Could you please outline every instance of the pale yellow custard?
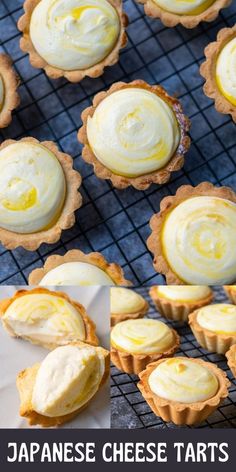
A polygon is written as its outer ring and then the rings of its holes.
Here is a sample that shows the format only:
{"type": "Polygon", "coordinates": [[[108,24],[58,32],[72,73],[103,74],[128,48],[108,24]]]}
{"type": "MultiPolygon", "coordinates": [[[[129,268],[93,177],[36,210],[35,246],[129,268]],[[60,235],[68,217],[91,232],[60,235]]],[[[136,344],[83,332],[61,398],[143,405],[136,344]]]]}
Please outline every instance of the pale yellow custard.
{"type": "Polygon", "coordinates": [[[196,196],[185,200],[179,204],[168,213],[162,227],[161,240],[164,254],[172,270],[182,281],[193,285],[197,284],[202,285],[226,284],[235,281],[236,277],[236,258],[235,243],[236,221],[236,204],[228,200],[222,198],[207,196],[196,196]]]}
{"type": "Polygon", "coordinates": [[[33,343],[45,345],[62,345],[72,341],[80,340],[81,341],[85,340],[86,334],[83,318],[78,309],[62,297],[44,293],[30,293],[15,299],[6,310],[2,318],[3,324],[12,335],[27,339],[33,343]]]}
{"type": "Polygon", "coordinates": [[[71,286],[76,285],[80,286],[99,285],[114,285],[114,281],[100,268],[91,264],[83,262],[67,262],[56,267],[50,270],[42,279],[38,285],[45,286],[58,285],[71,286]]]}
{"type": "Polygon", "coordinates": [[[178,146],[180,139],[180,130],[174,113],[169,105],[162,99],[152,92],[141,88],[129,87],[113,93],[105,98],[96,108],[93,116],[88,116],[87,127],[87,133],[89,144],[96,158],[107,168],[111,170],[115,174],[132,178],[146,174],[162,168],[168,163],[174,154],[178,146]]]}
{"type": "Polygon", "coordinates": [[[112,347],[125,351],[132,354],[147,354],[162,353],[172,347],[174,338],[173,333],[169,327],[161,321],[149,319],[138,319],[136,320],[129,320],[121,322],[115,325],[111,332],[111,343],[112,347]]]}
{"type": "Polygon", "coordinates": [[[40,414],[50,417],[62,416],[73,412],[80,408],[92,398],[98,389],[105,370],[104,359],[94,347],[90,346],[80,347],[69,345],[67,346],[59,347],[48,354],[41,364],[38,370],[33,390],[32,401],[32,406],[33,410],[40,414]]]}
{"type": "Polygon", "coordinates": [[[3,106],[4,102],[4,84],[1,74],[0,75],[0,113],[3,106]]]}
{"type": "Polygon", "coordinates": [[[148,380],[149,386],[153,393],[162,398],[172,401],[183,403],[192,403],[205,401],[213,397],[217,392],[219,387],[218,380],[214,373],[209,368],[188,359],[180,358],[172,358],[161,362],[151,373],[148,380]]]}
{"type": "Polygon", "coordinates": [[[209,305],[204,307],[198,310],[197,319],[198,324],[202,327],[217,334],[230,335],[236,335],[236,306],[229,304],[220,304],[209,305]]]}
{"type": "Polygon", "coordinates": [[[159,297],[162,297],[172,301],[188,303],[195,302],[207,298],[211,293],[211,289],[207,286],[187,286],[182,285],[178,286],[160,286],[156,287],[157,293],[159,297]]]}
{"type": "Polygon", "coordinates": [[[114,47],[118,39],[120,31],[120,21],[115,8],[106,0],[41,0],[34,9],[31,17],[30,26],[30,37],[35,48],[39,55],[49,64],[57,68],[68,71],[77,70],[83,70],[99,63],[109,54],[114,47]]]}
{"type": "Polygon", "coordinates": [[[216,74],[217,84],[221,92],[226,99],[236,107],[236,36],[226,44],[221,51],[218,57],[216,67],[216,74]]]}
{"type": "Polygon", "coordinates": [[[180,15],[197,15],[202,13],[206,10],[213,4],[215,0],[153,0],[155,4],[156,4],[163,9],[172,13],[174,13],[180,15]]]}
{"type": "Polygon", "coordinates": [[[145,301],[142,296],[137,293],[133,290],[119,287],[115,287],[110,289],[110,309],[112,314],[129,314],[136,313],[140,310],[142,310],[145,304],[145,301]]]}
{"type": "Polygon", "coordinates": [[[63,206],[66,190],[66,184],[63,170],[56,156],[47,148],[39,144],[28,142],[16,142],[3,148],[0,152],[0,227],[14,232],[23,233],[34,233],[50,227],[54,224],[59,217],[63,206]]]}

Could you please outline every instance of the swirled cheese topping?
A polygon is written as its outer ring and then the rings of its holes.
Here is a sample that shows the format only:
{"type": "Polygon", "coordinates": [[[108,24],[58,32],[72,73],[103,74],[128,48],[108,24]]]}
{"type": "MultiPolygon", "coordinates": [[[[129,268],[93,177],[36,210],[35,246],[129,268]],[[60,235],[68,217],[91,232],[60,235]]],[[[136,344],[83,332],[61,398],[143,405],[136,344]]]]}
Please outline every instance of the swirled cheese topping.
{"type": "Polygon", "coordinates": [[[42,279],[39,284],[43,286],[59,285],[68,286],[66,285],[73,286],[78,285],[78,286],[101,285],[114,285],[114,281],[100,268],[91,264],[83,262],[69,262],[60,265],[49,271],[42,279]]]}
{"type": "Polygon", "coordinates": [[[118,39],[120,31],[120,21],[117,13],[114,7],[106,0],[41,0],[34,9],[31,17],[30,28],[30,36],[36,50],[47,63],[57,68],[70,71],[87,69],[103,60],[111,51],[115,45],[118,39]]]}
{"type": "Polygon", "coordinates": [[[105,369],[104,364],[104,357],[94,347],[80,347],[68,345],[67,346],[59,347],[48,354],[41,364],[37,373],[32,396],[32,406],[34,411],[45,416],[50,417],[62,416],[77,410],[90,400],[98,390],[105,369]]]}
{"type": "Polygon", "coordinates": [[[41,145],[28,142],[18,142],[9,145],[0,151],[0,227],[14,232],[25,233],[33,233],[50,227],[55,223],[59,216],[65,199],[66,185],[63,170],[58,160],[50,150],[41,145]]]}
{"type": "Polygon", "coordinates": [[[158,6],[167,11],[181,15],[196,15],[200,14],[206,10],[213,4],[215,0],[153,0],[158,6]]]}
{"type": "Polygon", "coordinates": [[[118,287],[110,288],[110,307],[111,313],[116,314],[123,314],[136,313],[144,307],[145,301],[141,295],[130,289],[122,288],[118,287]]]}
{"type": "Polygon", "coordinates": [[[120,349],[133,354],[147,354],[160,353],[165,351],[171,347],[173,343],[173,333],[169,327],[161,321],[149,319],[139,319],[135,320],[129,320],[121,322],[115,325],[111,332],[111,345],[119,350],[120,349]]]}
{"type": "Polygon", "coordinates": [[[4,100],[4,85],[3,80],[1,76],[1,73],[0,76],[0,112],[3,106],[4,100]]]}
{"type": "Polygon", "coordinates": [[[161,362],[151,373],[148,380],[151,391],[162,398],[176,402],[189,403],[204,401],[213,397],[217,393],[219,386],[217,377],[210,369],[203,364],[198,364],[190,359],[178,358],[173,358],[161,362]]]}
{"type": "Polygon", "coordinates": [[[202,196],[187,199],[170,211],[163,224],[162,235],[161,235],[164,254],[171,268],[178,276],[183,281],[189,284],[208,284],[210,285],[234,282],[236,278],[236,253],[235,242],[236,220],[236,204],[221,198],[202,196]]]}
{"type": "Polygon", "coordinates": [[[147,90],[140,88],[126,88],[113,93],[105,98],[97,107],[92,117],[88,117],[87,128],[87,133],[90,147],[97,158],[102,164],[116,174],[130,177],[134,177],[152,172],[165,166],[171,158],[179,144],[180,136],[179,127],[175,116],[169,105],[163,100],[155,94],[147,90]]]}
{"type": "Polygon", "coordinates": [[[199,309],[197,316],[197,321],[200,326],[217,334],[227,334],[236,335],[236,306],[229,304],[216,304],[210,305],[199,309]]]}
{"type": "Polygon", "coordinates": [[[201,300],[208,297],[211,293],[210,287],[206,286],[186,286],[182,285],[180,286],[160,286],[156,287],[157,292],[158,296],[171,300],[171,301],[184,302],[186,303],[201,300]]]}
{"type": "Polygon", "coordinates": [[[84,341],[86,336],[84,323],[81,313],[74,306],[62,297],[44,293],[30,293],[15,299],[10,305],[5,312],[2,319],[5,326],[12,334],[28,340],[36,344],[48,345],[53,344],[61,345],[77,340],[84,341]]]}
{"type": "Polygon", "coordinates": [[[235,37],[225,45],[219,55],[216,66],[216,76],[217,84],[221,92],[229,102],[236,106],[236,37],[235,37]]]}

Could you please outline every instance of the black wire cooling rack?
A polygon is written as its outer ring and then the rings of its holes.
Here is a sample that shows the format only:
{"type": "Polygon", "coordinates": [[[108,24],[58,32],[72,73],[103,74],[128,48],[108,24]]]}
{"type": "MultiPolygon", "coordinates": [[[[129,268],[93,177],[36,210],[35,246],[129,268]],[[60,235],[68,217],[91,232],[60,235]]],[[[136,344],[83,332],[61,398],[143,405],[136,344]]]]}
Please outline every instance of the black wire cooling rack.
{"type": "MultiPolygon", "coordinates": [[[[158,429],[173,428],[181,428],[171,423],[166,423],[159,417],[154,414],[142,396],[136,385],[138,380],[138,376],[123,373],[113,366],[111,366],[111,428],[131,429],[154,428],[158,429]]],[[[181,325],[175,322],[167,322],[167,324],[177,330],[181,338],[181,345],[179,350],[176,355],[183,355],[189,357],[198,358],[215,363],[226,372],[231,382],[230,392],[228,397],[223,403],[205,422],[198,426],[198,428],[236,428],[236,381],[228,367],[225,357],[214,353],[210,353],[200,347],[188,325],[181,325]]],[[[136,289],[150,304],[150,309],[147,317],[159,319],[166,321],[157,311],[148,294],[148,288],[142,287],[136,289]]],[[[222,287],[214,287],[214,302],[225,302],[229,303],[222,287]]],[[[185,427],[191,428],[189,425],[185,427]]]]}
{"type": "Polygon", "coordinates": [[[149,220],[152,214],[158,211],[160,200],[166,195],[174,193],[181,184],[195,185],[206,179],[217,185],[229,185],[236,189],[236,139],[235,126],[229,117],[216,112],[212,103],[203,93],[199,66],[204,56],[204,47],[215,38],[218,31],[223,27],[234,25],[236,17],[236,2],[222,12],[214,23],[200,25],[191,31],[180,27],[169,29],[164,27],[159,20],[153,20],[144,15],[143,8],[132,0],[124,0],[124,6],[131,22],[128,28],[129,44],[122,52],[119,64],[107,69],[104,75],[97,79],[85,79],[79,84],[73,85],[64,80],[49,80],[43,71],[30,67],[28,56],[20,51],[19,46],[20,35],[16,25],[18,19],[22,14],[22,0],[0,0],[0,51],[10,54],[22,82],[20,87],[21,103],[14,115],[13,123],[5,130],[1,132],[1,139],[12,138],[16,139],[30,135],[42,140],[55,140],[62,150],[73,156],[75,168],[81,172],[83,179],[82,191],[84,202],[83,206],[77,213],[77,221],[73,228],[63,233],[60,241],[54,245],[43,244],[38,251],[28,252],[21,248],[10,252],[0,245],[0,284],[25,284],[29,273],[36,267],[41,267],[47,256],[53,253],[63,254],[69,249],[78,248],[86,252],[97,250],[102,252],[111,261],[115,261],[123,266],[127,277],[137,285],[155,283],[164,284],[163,277],[155,273],[152,264],[152,258],[146,247],[146,240],[149,234],[149,220]],[[81,124],[81,111],[90,104],[94,94],[109,87],[114,82],[120,80],[130,81],[138,77],[152,83],[161,83],[169,93],[179,97],[192,122],[191,136],[193,143],[187,157],[184,169],[175,174],[170,184],[158,187],[154,185],[145,192],[132,189],[117,191],[108,182],[96,179],[91,167],[83,162],[80,156],[81,148],[77,140],[77,131],[81,124]]]}

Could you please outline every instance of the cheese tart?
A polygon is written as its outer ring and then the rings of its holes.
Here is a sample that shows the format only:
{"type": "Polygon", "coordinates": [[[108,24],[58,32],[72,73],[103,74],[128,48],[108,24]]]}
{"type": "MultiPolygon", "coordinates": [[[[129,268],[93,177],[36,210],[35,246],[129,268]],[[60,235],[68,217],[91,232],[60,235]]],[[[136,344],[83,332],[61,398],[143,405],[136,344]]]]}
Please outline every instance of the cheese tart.
{"type": "Polygon", "coordinates": [[[147,301],[137,292],[133,290],[125,288],[117,287],[112,287],[110,290],[110,315],[111,327],[118,323],[130,319],[134,319],[143,318],[148,311],[149,305],[147,301]]]}
{"type": "Polygon", "coordinates": [[[12,120],[12,113],[14,109],[18,106],[20,102],[20,98],[17,90],[20,83],[20,79],[15,72],[12,66],[12,60],[8,55],[4,54],[0,54],[0,128],[4,128],[8,126],[12,120]]]}

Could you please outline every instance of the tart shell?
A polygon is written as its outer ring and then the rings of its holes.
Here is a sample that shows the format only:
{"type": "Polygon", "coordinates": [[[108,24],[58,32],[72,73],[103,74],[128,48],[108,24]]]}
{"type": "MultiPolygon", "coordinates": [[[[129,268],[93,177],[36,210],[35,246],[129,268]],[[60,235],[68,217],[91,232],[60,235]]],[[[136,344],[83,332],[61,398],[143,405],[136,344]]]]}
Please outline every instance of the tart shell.
{"type": "Polygon", "coordinates": [[[111,313],[110,316],[111,323],[111,327],[115,326],[117,323],[131,319],[139,319],[144,317],[148,311],[149,307],[149,305],[147,301],[145,299],[145,303],[143,307],[143,308],[138,311],[134,313],[111,313]]]}
{"type": "MultiPolygon", "coordinates": [[[[215,396],[207,400],[201,402],[191,403],[188,404],[165,399],[160,397],[151,391],[148,381],[150,375],[157,366],[166,359],[162,359],[148,365],[146,369],[139,374],[140,381],[137,385],[143,396],[146,401],[155,415],[160,417],[167,422],[172,422],[177,425],[194,425],[203,422],[209,415],[213,413],[222,402],[228,395],[228,390],[230,383],[225,373],[214,364],[198,359],[192,359],[190,360],[196,363],[208,367],[217,377],[219,384],[219,389],[215,396]]],[[[183,356],[182,359],[186,359],[183,356]]]]}
{"type": "Polygon", "coordinates": [[[209,294],[209,296],[204,298],[204,299],[189,303],[185,302],[180,302],[167,299],[169,298],[164,298],[164,296],[159,296],[155,286],[151,286],[149,293],[157,309],[163,316],[169,320],[183,323],[188,322],[188,315],[193,311],[203,306],[207,305],[211,303],[213,299],[213,293],[209,294]]]}
{"type": "Polygon", "coordinates": [[[0,146],[0,150],[16,142],[24,142],[40,144],[51,151],[58,160],[64,173],[66,184],[66,195],[63,207],[60,216],[53,226],[48,229],[39,231],[34,233],[18,233],[7,230],[0,227],[0,242],[8,249],[14,249],[20,246],[30,251],[37,250],[42,243],[51,244],[57,242],[60,238],[62,231],[72,227],[75,222],[75,217],[74,213],[82,204],[82,199],[81,195],[78,191],[82,180],[80,174],[73,169],[73,159],[67,154],[60,152],[54,142],[49,141],[39,142],[36,138],[27,137],[17,141],[9,139],[3,142],[0,146]]]}
{"type": "Polygon", "coordinates": [[[209,44],[205,49],[206,61],[202,64],[200,68],[200,72],[203,77],[206,81],[203,88],[206,96],[214,100],[215,102],[215,107],[218,112],[225,114],[230,114],[234,122],[236,122],[236,108],[221,92],[218,87],[216,79],[216,65],[219,53],[230,40],[236,37],[236,24],[231,28],[224,28],[220,30],[217,36],[217,40],[209,44]]]}
{"type": "MultiPolygon", "coordinates": [[[[90,344],[96,346],[98,345],[98,339],[96,335],[96,327],[93,321],[89,318],[85,309],[81,304],[76,301],[70,299],[66,293],[57,291],[59,292],[49,290],[45,288],[35,288],[31,290],[21,290],[17,291],[13,297],[5,299],[0,302],[0,318],[2,318],[9,307],[14,301],[20,297],[24,296],[28,294],[47,294],[52,295],[63,298],[73,306],[80,314],[84,322],[85,330],[86,334],[85,343],[90,344]]],[[[11,337],[17,337],[14,333],[6,324],[3,319],[2,321],[4,326],[7,331],[11,337]]],[[[59,346],[56,344],[47,344],[40,344],[47,349],[54,349],[59,346]]]]}
{"type": "Polygon", "coordinates": [[[224,291],[225,289],[226,294],[229,298],[232,303],[236,305],[236,290],[234,290],[229,286],[224,286],[224,291]]]}
{"type": "Polygon", "coordinates": [[[174,337],[173,345],[169,349],[162,353],[152,354],[143,354],[145,355],[137,354],[133,354],[123,351],[117,349],[111,346],[111,360],[114,365],[120,370],[129,374],[134,374],[138,375],[141,371],[145,369],[148,364],[158,360],[164,358],[172,357],[173,355],[178,349],[180,345],[180,337],[174,329],[171,329],[174,337]]]}
{"type": "Polygon", "coordinates": [[[236,377],[236,344],[235,344],[230,347],[230,348],[226,353],[226,357],[228,362],[227,362],[230,369],[235,379],[236,377]]]}
{"type": "MultiPolygon", "coordinates": [[[[20,415],[27,418],[29,425],[39,425],[43,427],[55,427],[63,424],[70,421],[74,418],[83,410],[87,407],[94,397],[93,397],[85,404],[80,408],[73,412],[66,415],[51,418],[38,413],[32,409],[32,398],[33,390],[38,370],[39,370],[40,364],[39,363],[33,365],[33,366],[22,371],[18,374],[16,382],[20,397],[20,415]]],[[[105,369],[104,374],[98,389],[99,390],[106,381],[109,375],[109,352],[104,349],[100,347],[96,348],[103,354],[105,362],[105,369]]],[[[79,343],[71,343],[71,345],[76,345],[82,347],[87,344],[81,342],[79,343]]]]}
{"type": "Polygon", "coordinates": [[[216,19],[219,14],[220,10],[227,7],[231,4],[232,0],[217,0],[208,8],[200,14],[196,15],[181,15],[169,12],[160,7],[151,0],[137,0],[137,2],[143,4],[145,13],[149,16],[153,18],[159,18],[165,26],[169,27],[173,27],[180,24],[186,28],[191,29],[199,25],[201,21],[210,22],[216,19]]]}
{"type": "Polygon", "coordinates": [[[197,320],[198,310],[196,310],[189,315],[189,324],[192,331],[194,335],[198,342],[202,347],[210,352],[216,352],[219,354],[225,354],[229,350],[232,345],[236,343],[236,335],[218,334],[214,333],[214,332],[200,326],[197,320]]]}
{"type": "Polygon", "coordinates": [[[8,126],[12,119],[12,111],[18,106],[20,102],[20,98],[18,94],[17,90],[20,84],[20,80],[15,72],[12,67],[12,60],[8,55],[4,54],[0,54],[0,75],[3,81],[4,89],[4,99],[2,107],[0,110],[0,128],[4,128],[8,126]]]}
{"type": "Polygon", "coordinates": [[[132,186],[139,190],[146,190],[152,183],[163,184],[170,180],[171,173],[180,170],[184,163],[184,157],[190,146],[190,137],[187,135],[190,128],[190,120],[184,115],[181,104],[176,98],[170,97],[164,89],[158,85],[150,85],[141,80],[136,80],[130,83],[118,82],[112,85],[108,91],[99,93],[94,97],[92,106],[85,109],[81,115],[83,124],[78,133],[78,141],[84,145],[82,152],[83,159],[94,167],[94,171],[97,177],[103,179],[111,180],[113,186],[119,189],[123,189],[132,186]],[[155,94],[166,102],[172,109],[176,117],[180,130],[180,142],[176,151],[168,163],[162,168],[148,174],[132,178],[118,175],[114,173],[100,162],[96,157],[89,144],[87,133],[87,125],[88,117],[92,117],[98,105],[105,99],[113,93],[128,88],[141,88],[149,91],[155,94]]]}
{"type": "Polygon", "coordinates": [[[232,202],[236,203],[236,194],[230,187],[217,187],[209,182],[203,182],[195,187],[187,185],[181,186],[177,191],[175,195],[166,197],[160,202],[160,212],[153,215],[150,221],[151,233],[147,241],[147,246],[154,256],[153,264],[156,271],[166,276],[166,281],[168,285],[186,285],[186,282],[180,279],[173,271],[166,259],[162,248],[161,237],[162,227],[169,212],[186,199],[196,196],[212,196],[226,199],[232,202]]]}
{"type": "Polygon", "coordinates": [[[73,83],[78,83],[87,76],[92,78],[96,78],[102,75],[105,67],[113,65],[118,62],[120,49],[126,46],[127,42],[127,36],[124,29],[128,26],[128,16],[123,12],[121,0],[108,0],[110,4],[114,7],[120,19],[120,33],[116,44],[111,52],[103,60],[87,69],[70,71],[63,70],[55,67],[47,63],[37,52],[31,40],[29,31],[31,18],[34,9],[41,0],[26,0],[23,6],[25,12],[18,22],[18,29],[24,34],[20,41],[20,47],[22,51],[28,53],[31,65],[36,68],[42,68],[50,78],[57,79],[61,77],[65,77],[69,81],[73,83]]]}
{"type": "Polygon", "coordinates": [[[34,269],[29,276],[29,285],[38,285],[46,274],[56,267],[69,262],[84,262],[98,267],[102,270],[114,281],[115,285],[128,286],[132,285],[132,283],[125,279],[123,270],[119,265],[115,263],[111,263],[107,262],[103,255],[97,252],[86,254],[79,250],[75,249],[67,252],[64,256],[58,255],[53,255],[48,257],[45,263],[43,268],[34,269]]]}

